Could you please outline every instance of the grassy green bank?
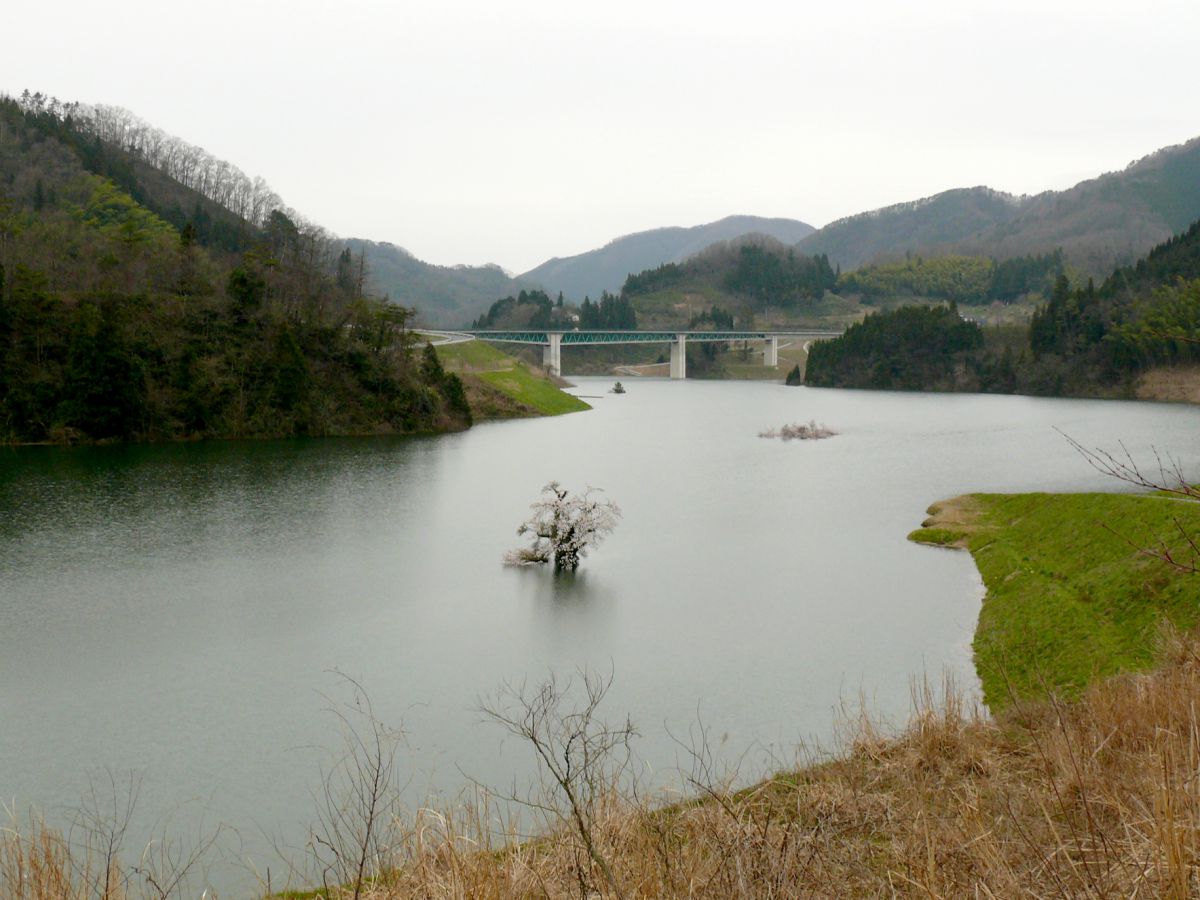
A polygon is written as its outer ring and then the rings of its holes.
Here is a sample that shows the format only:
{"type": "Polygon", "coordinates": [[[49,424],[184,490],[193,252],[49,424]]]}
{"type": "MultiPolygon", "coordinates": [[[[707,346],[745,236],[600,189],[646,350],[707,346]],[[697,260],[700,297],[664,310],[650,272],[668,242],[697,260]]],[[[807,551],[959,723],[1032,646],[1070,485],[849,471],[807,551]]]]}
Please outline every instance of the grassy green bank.
{"type": "Polygon", "coordinates": [[[477,340],[436,346],[443,368],[462,377],[472,410],[477,419],[491,419],[557,415],[590,409],[588,404],[562,390],[557,383],[541,372],[532,369],[519,360],[486,343],[477,340]]]}
{"type": "Polygon", "coordinates": [[[975,665],[982,681],[985,701],[994,712],[1019,699],[1045,696],[1051,690],[1073,697],[1097,679],[1118,673],[1146,669],[1155,664],[1155,633],[1165,619],[1186,630],[1200,622],[1200,578],[1176,570],[1139,549],[1183,545],[1180,525],[1193,535],[1200,529],[1200,505],[1150,494],[1033,494],[1006,495],[972,494],[934,505],[923,527],[909,534],[912,541],[970,550],[987,588],[974,640],[975,665]]]}

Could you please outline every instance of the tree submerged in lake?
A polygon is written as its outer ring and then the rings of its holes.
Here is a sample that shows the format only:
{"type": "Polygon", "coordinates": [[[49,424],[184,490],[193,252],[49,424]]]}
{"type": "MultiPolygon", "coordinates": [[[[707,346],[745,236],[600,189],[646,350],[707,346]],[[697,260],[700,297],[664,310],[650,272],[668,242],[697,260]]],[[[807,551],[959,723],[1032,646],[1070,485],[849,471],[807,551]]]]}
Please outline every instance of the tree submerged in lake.
{"type": "Polygon", "coordinates": [[[516,529],[519,536],[530,535],[533,542],[531,546],[512,550],[505,554],[504,560],[507,565],[520,566],[552,563],[556,571],[574,571],[588,551],[614,530],[621,513],[616,503],[595,496],[603,491],[589,487],[583,493],[572,494],[555,480],[543,487],[541,499],[530,505],[534,513],[516,529]]]}

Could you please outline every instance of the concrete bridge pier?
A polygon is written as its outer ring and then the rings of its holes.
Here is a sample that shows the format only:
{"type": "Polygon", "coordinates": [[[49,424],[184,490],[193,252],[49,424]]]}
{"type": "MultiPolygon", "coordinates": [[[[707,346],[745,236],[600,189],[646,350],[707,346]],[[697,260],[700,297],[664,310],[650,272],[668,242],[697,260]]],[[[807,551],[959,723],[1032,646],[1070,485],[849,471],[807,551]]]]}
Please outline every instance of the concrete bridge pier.
{"type": "Polygon", "coordinates": [[[764,340],[764,365],[770,367],[776,367],[778,364],[778,355],[779,339],[776,337],[770,337],[764,340]]]}
{"type": "Polygon", "coordinates": [[[561,361],[561,350],[562,334],[552,332],[547,335],[549,343],[543,348],[543,366],[548,369],[556,377],[561,377],[562,370],[561,361]]]}
{"type": "Polygon", "coordinates": [[[671,344],[670,359],[670,379],[686,379],[686,348],[687,334],[679,333],[676,337],[676,341],[671,344]]]}

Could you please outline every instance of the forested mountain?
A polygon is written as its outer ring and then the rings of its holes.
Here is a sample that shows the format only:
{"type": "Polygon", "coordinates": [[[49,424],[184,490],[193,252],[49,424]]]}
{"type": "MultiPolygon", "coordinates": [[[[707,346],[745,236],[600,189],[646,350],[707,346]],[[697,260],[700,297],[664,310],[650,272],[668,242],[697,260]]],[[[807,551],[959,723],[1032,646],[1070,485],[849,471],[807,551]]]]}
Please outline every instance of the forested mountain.
{"type": "Polygon", "coordinates": [[[1067,191],[1039,193],[1022,204],[1020,215],[1004,225],[961,241],[957,248],[964,252],[983,253],[1001,258],[1062,248],[1068,262],[1100,280],[1118,266],[1129,265],[1200,218],[1200,137],[1178,146],[1166,148],[1129,165],[1126,169],[1080,183],[1067,191]]]}
{"type": "Polygon", "coordinates": [[[931,257],[912,256],[896,261],[870,265],[838,274],[824,255],[806,256],[793,246],[760,238],[715,245],[679,264],[671,263],[628,277],[622,292],[636,307],[640,320],[648,327],[682,326],[693,316],[714,306],[731,311],[742,328],[769,324],[840,328],[861,318],[865,313],[902,304],[950,301],[973,307],[972,315],[1021,320],[1027,319],[1033,305],[1049,296],[1057,277],[1066,270],[1062,252],[998,260],[954,254],[931,257]],[[1020,301],[1012,313],[996,311],[1020,301]]]}
{"type": "Polygon", "coordinates": [[[963,380],[962,371],[969,353],[983,348],[985,335],[978,325],[962,319],[952,304],[944,307],[907,306],[874,314],[848,328],[840,338],[816,343],[810,348],[805,381],[811,385],[909,390],[951,389],[963,380]]]}
{"type": "Polygon", "coordinates": [[[596,303],[587,298],[579,305],[565,303],[561,293],[555,302],[543,290],[520,290],[516,296],[510,295],[492,303],[488,310],[471,323],[471,329],[546,329],[569,330],[574,328],[612,330],[637,330],[638,324],[635,311],[627,296],[610,294],[604,290],[596,303]]]}
{"type": "MultiPolygon", "coordinates": [[[[26,92],[19,102],[43,132],[71,151],[87,170],[108,178],[137,202],[179,229],[190,223],[200,244],[230,251],[244,251],[253,245],[253,226],[261,226],[272,210],[283,209],[294,222],[304,218],[289,208],[261,177],[251,178],[234,165],[154,127],[126,109],[104,105],[88,106],[26,92]]],[[[497,297],[517,291],[521,286],[498,267],[436,266],[420,260],[393,244],[351,238],[342,243],[365,256],[369,291],[415,309],[422,324],[450,326],[469,321],[497,297]]]]}
{"type": "Polygon", "coordinates": [[[1200,278],[1200,221],[1196,221],[1184,232],[1156,247],[1134,265],[1117,269],[1105,282],[1101,290],[1106,293],[1134,295],[1164,284],[1169,285],[1178,280],[1190,280],[1200,278]]]}
{"type": "Polygon", "coordinates": [[[1158,246],[1133,266],[1117,269],[1097,288],[1092,281],[1074,288],[1060,277],[1047,303],[1039,308],[1029,325],[1029,346],[1032,356],[1031,368],[1039,373],[1046,392],[1059,393],[1062,387],[1090,381],[1105,384],[1127,382],[1142,372],[1163,365],[1200,362],[1200,221],[1179,235],[1158,246]]]}
{"type": "Polygon", "coordinates": [[[521,290],[515,295],[509,295],[492,303],[487,310],[471,323],[472,329],[571,329],[576,323],[560,298],[556,304],[544,291],[535,289],[530,291],[521,290]]]}
{"type": "MultiPolygon", "coordinates": [[[[262,178],[252,179],[237,167],[156,128],[121,107],[84,105],[26,91],[18,102],[7,98],[4,125],[37,137],[39,141],[6,141],[9,169],[43,181],[42,200],[49,198],[47,180],[61,180],[69,170],[82,170],[109,180],[123,193],[179,230],[190,223],[196,241],[201,245],[229,251],[247,250],[272,211],[284,210],[294,222],[302,218],[289,209],[262,178]]],[[[28,189],[36,193],[36,181],[28,189]]]]}
{"type": "Polygon", "coordinates": [[[970,236],[1016,218],[1022,199],[984,187],[951,190],[926,198],[862,213],[830,223],[799,242],[796,249],[808,254],[826,254],[832,264],[846,270],[853,269],[877,259],[903,257],[908,253],[928,253],[931,249],[954,244],[970,236]]]}
{"type": "Polygon", "coordinates": [[[389,432],[465,427],[471,421],[461,382],[442,371],[435,354],[418,352],[406,326],[412,310],[371,298],[363,289],[362,262],[320,230],[284,208],[266,186],[172,138],[141,128],[122,111],[81,107],[27,95],[20,101],[0,97],[0,441],[52,441],[389,432]]]}
{"type": "Polygon", "coordinates": [[[959,318],[954,305],[942,308],[940,320],[912,306],[871,315],[840,338],[812,348],[805,381],[821,386],[990,391],[1082,396],[1117,396],[1131,393],[1139,376],[1159,366],[1200,363],[1200,227],[1199,223],[1154,249],[1136,265],[1115,270],[1098,288],[1092,280],[1074,288],[1063,273],[1058,275],[1046,302],[1039,306],[1027,328],[981,330],[965,322],[961,328],[979,331],[978,341],[945,340],[959,318]]]}
{"type": "Polygon", "coordinates": [[[813,317],[817,303],[838,280],[826,257],[803,255],[793,247],[760,235],[752,235],[712,245],[680,263],[668,263],[628,276],[618,296],[629,302],[642,328],[687,327],[698,316],[709,314],[714,307],[725,311],[739,327],[750,327],[757,315],[767,310],[795,321],[813,317]]]}
{"type": "Polygon", "coordinates": [[[438,266],[422,261],[395,244],[348,238],[343,243],[365,257],[368,283],[375,293],[416,309],[418,321],[426,326],[460,327],[480,314],[498,297],[512,295],[522,290],[522,284],[508,275],[498,266],[438,266]]]}
{"type": "Polygon", "coordinates": [[[521,281],[538,285],[552,295],[562,292],[568,300],[580,302],[586,297],[598,297],[602,291],[618,292],[628,276],[668,263],[680,262],[717,242],[727,241],[751,234],[765,235],[791,245],[813,231],[812,226],[796,220],[747,216],[731,216],[715,222],[688,228],[678,227],[661,228],[617,238],[602,248],[567,258],[554,258],[519,276],[521,281]]]}
{"type": "Polygon", "coordinates": [[[1179,146],[1165,148],[1116,172],[1106,174],[1063,191],[1050,191],[1022,198],[981,187],[946,191],[935,196],[864,213],[833,222],[800,241],[797,249],[806,254],[825,254],[845,271],[881,258],[895,259],[910,254],[937,255],[951,252],[999,258],[1041,254],[1062,248],[1067,262],[1098,278],[1120,265],[1127,265],[1200,217],[1200,137],[1179,146]]]}
{"type": "Polygon", "coordinates": [[[768,304],[793,307],[821,297],[826,290],[834,286],[837,277],[823,256],[806,257],[780,242],[755,236],[736,241],[715,245],[681,263],[669,263],[628,277],[622,289],[622,296],[637,297],[692,284],[705,283],[758,307],[768,304]]]}
{"type": "MultiPolygon", "coordinates": [[[[658,291],[676,289],[728,304],[735,295],[756,296],[729,283],[723,270],[712,277],[712,266],[693,266],[685,271],[671,268],[712,245],[756,232],[793,247],[792,259],[825,258],[833,269],[847,273],[876,262],[876,275],[896,282],[886,264],[912,265],[911,260],[958,259],[961,276],[984,285],[981,291],[966,287],[972,297],[956,296],[954,287],[927,295],[964,300],[1007,300],[1028,293],[1048,292],[1055,276],[1066,266],[1101,279],[1118,266],[1128,265],[1200,216],[1200,138],[1164,149],[1115,172],[1081,183],[1070,189],[1021,197],[982,187],[949,190],[927,198],[854,215],[814,231],[801,222],[734,217],[693,229],[664,228],[619,238],[603,248],[566,259],[552,259],[519,278],[540,284],[552,295],[559,291],[576,301],[604,290],[616,291],[630,274],[642,279],[634,292],[646,295],[652,279],[658,291]]],[[[764,274],[756,299],[761,304],[787,306],[785,283],[764,274]]],[[[764,266],[786,265],[787,253],[768,241],[764,266]]],[[[845,288],[854,292],[869,284],[871,276],[866,273],[845,288]]],[[[934,273],[930,270],[911,280],[918,282],[934,273]]]]}

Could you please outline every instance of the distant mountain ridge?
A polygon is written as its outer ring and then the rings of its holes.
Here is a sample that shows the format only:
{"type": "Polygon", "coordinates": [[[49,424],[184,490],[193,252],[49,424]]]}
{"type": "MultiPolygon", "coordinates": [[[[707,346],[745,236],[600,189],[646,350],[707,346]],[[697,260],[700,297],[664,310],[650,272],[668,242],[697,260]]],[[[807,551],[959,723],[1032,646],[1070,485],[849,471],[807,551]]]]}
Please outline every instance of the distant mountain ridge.
{"type": "Polygon", "coordinates": [[[1009,221],[1018,215],[1024,199],[983,186],[969,188],[951,189],[932,196],[860,213],[834,221],[801,240],[797,246],[805,254],[826,254],[833,265],[853,269],[882,257],[926,250],[931,247],[955,244],[967,237],[1009,221]]]}
{"type": "MultiPolygon", "coordinates": [[[[605,291],[619,292],[627,276],[685,260],[714,245],[758,235],[781,242],[805,257],[825,255],[832,266],[846,272],[874,261],[925,255],[961,254],[1006,259],[1050,253],[1061,248],[1069,265],[1099,279],[1134,261],[1200,217],[1200,137],[1150,154],[1124,168],[1062,190],[1021,197],[982,186],[956,189],[840,219],[820,229],[798,220],[737,215],[694,227],[667,227],[626,235],[586,253],[551,259],[521,276],[512,277],[497,266],[438,266],[423,262],[397,245],[360,239],[333,241],[365,254],[371,285],[398,303],[417,308],[422,324],[448,326],[467,324],[497,299],[537,286],[577,302],[605,291]]],[[[301,220],[260,177],[252,179],[235,166],[160,130],[115,106],[82,106],[27,92],[20,100],[40,132],[70,148],[89,172],[109,178],[138,202],[180,230],[189,225],[196,241],[216,252],[241,254],[255,245],[273,212],[283,212],[293,223],[301,220]]]]}
{"type": "Polygon", "coordinates": [[[373,290],[397,303],[417,308],[417,321],[428,326],[457,327],[465,325],[497,299],[517,293],[523,286],[497,265],[471,266],[440,266],[424,262],[396,244],[352,238],[339,243],[365,255],[368,281],[373,290]]]}
{"type": "Polygon", "coordinates": [[[1068,260],[1094,276],[1105,277],[1115,266],[1130,265],[1160,243],[1183,230],[1200,217],[1200,137],[1179,145],[1164,148],[1116,172],[1103,174],[1064,191],[1048,191],[1029,198],[1021,204],[1018,215],[1010,221],[960,242],[958,250],[1005,257],[1061,247],[1068,260]]]}
{"type": "Polygon", "coordinates": [[[792,245],[814,231],[813,226],[799,220],[735,215],[717,221],[692,227],[665,227],[618,237],[601,248],[566,258],[554,258],[519,276],[520,281],[540,286],[552,295],[562,292],[569,300],[580,301],[586,296],[597,298],[602,291],[619,292],[627,276],[667,263],[680,262],[714,244],[753,234],[762,234],[792,245]]]}
{"type": "Polygon", "coordinates": [[[798,242],[797,249],[805,254],[827,254],[832,264],[849,270],[878,259],[902,257],[907,253],[959,253],[991,256],[1002,259],[1062,249],[1068,261],[1092,275],[1103,277],[1116,266],[1129,264],[1200,217],[1200,137],[1179,145],[1164,148],[1118,171],[1099,176],[1062,191],[1048,191],[1032,196],[1016,196],[984,187],[948,190],[930,197],[862,213],[832,222],[798,242]]]}

